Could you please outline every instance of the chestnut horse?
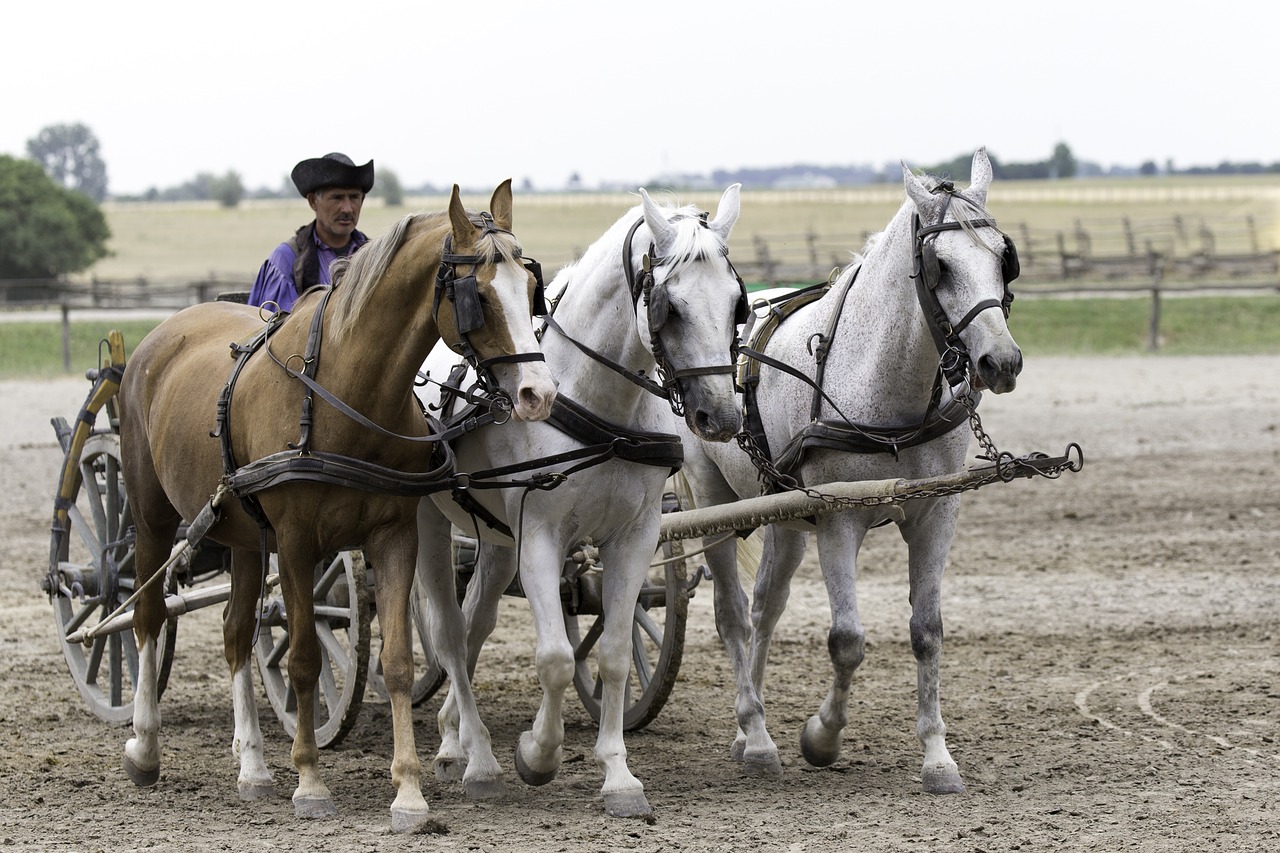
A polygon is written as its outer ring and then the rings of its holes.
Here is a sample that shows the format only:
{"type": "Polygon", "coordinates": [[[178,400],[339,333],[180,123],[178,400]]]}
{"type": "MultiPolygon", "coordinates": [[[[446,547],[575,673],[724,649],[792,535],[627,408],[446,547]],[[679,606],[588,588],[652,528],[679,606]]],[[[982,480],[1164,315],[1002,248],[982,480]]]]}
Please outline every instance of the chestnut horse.
{"type": "MultiPolygon", "coordinates": [[[[292,757],[299,778],[293,798],[297,817],[328,817],[337,811],[319,771],[313,712],[321,658],[314,624],[312,592],[314,567],[321,558],[340,549],[362,548],[375,570],[376,607],[384,641],[381,661],[391,705],[394,733],[392,829],[409,832],[427,818],[412,727],[410,690],[413,674],[408,617],[417,550],[416,507],[435,477],[452,475],[452,460],[412,392],[414,376],[438,339],[486,363],[510,399],[516,419],[539,420],[549,415],[556,390],[528,321],[540,284],[523,262],[511,228],[512,196],[509,180],[493,192],[489,214],[466,211],[455,184],[447,211],[409,215],[334,270],[334,287],[308,289],[289,313],[268,318],[265,344],[255,350],[244,342],[265,335],[259,309],[225,302],[198,304],[167,319],[140,343],[126,367],[120,391],[120,431],[125,483],[137,529],[136,574],[140,587],[167,561],[180,521],[218,510],[208,536],[231,548],[232,593],[225,610],[224,643],[231,674],[241,797],[252,800],[272,793],[254,700],[251,660],[267,550],[278,553],[280,583],[290,624],[289,676],[299,701],[292,757]],[[252,488],[237,488],[234,474],[265,466],[267,475],[252,488]],[[239,500],[210,499],[227,486],[239,500]]],[[[125,744],[124,769],[139,786],[157,783],[160,757],[156,640],[165,623],[163,585],[151,584],[136,602],[134,627],[141,665],[131,738],[125,744]]],[[[451,649],[445,637],[462,631],[460,611],[441,614],[435,648],[451,649]]],[[[479,717],[463,722],[468,735],[489,742],[479,717]]],[[[462,653],[441,663],[465,675],[462,653]]]]}

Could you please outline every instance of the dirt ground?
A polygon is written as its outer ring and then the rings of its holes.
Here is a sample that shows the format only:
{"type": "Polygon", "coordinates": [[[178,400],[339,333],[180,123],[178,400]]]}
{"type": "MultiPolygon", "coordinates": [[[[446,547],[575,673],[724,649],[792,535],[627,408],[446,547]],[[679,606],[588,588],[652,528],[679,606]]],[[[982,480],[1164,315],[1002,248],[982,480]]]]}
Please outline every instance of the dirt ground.
{"type": "MultiPolygon", "coordinates": [[[[1015,393],[983,401],[984,424],[1002,450],[1059,453],[1072,440],[1084,446],[1086,468],[1057,480],[993,485],[968,495],[944,590],[943,714],[968,793],[938,798],[920,792],[921,750],[914,736],[915,674],[909,647],[904,550],[891,528],[874,531],[862,555],[860,595],[871,648],[857,680],[841,759],[827,769],[808,768],[798,754],[798,730],[822,699],[830,672],[825,650],[826,602],[811,549],[774,645],[768,692],[770,728],[784,755],[784,774],[774,779],[745,778],[727,755],[734,732],[730,671],[715,632],[706,586],[693,599],[680,682],[660,718],[628,739],[631,763],[657,813],[649,823],[604,817],[591,750],[595,729],[575,699],[568,702],[566,760],[559,778],[543,788],[525,788],[512,771],[511,749],[537,707],[531,631],[523,601],[505,601],[502,627],[482,658],[476,688],[509,783],[505,800],[477,805],[428,775],[423,782],[438,832],[408,837],[389,834],[389,711],[369,695],[353,734],[321,757],[341,814],[333,821],[299,822],[288,799],[295,782],[287,740],[264,699],[260,701],[278,799],[246,805],[236,797],[229,691],[220,649],[218,607],[183,616],[164,714],[162,775],[156,788],[137,790],[120,769],[126,730],[90,716],[69,677],[55,637],[51,606],[40,590],[59,453],[48,420],[74,415],[88,390],[85,381],[0,382],[0,602],[0,791],[0,844],[30,850],[296,850],[749,851],[1272,850],[1280,846],[1280,623],[1280,357],[1121,359],[1031,358],[1015,393]]],[[[418,709],[418,744],[425,763],[435,753],[437,697],[418,709]]]]}

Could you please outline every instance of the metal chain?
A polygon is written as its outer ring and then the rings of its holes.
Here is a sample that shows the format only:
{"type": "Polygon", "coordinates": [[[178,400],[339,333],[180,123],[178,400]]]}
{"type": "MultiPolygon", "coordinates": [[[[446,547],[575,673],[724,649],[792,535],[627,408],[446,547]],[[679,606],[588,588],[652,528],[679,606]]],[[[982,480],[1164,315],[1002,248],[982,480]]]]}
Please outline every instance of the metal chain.
{"type": "Polygon", "coordinates": [[[1066,455],[1050,462],[1046,454],[1036,452],[1022,457],[999,451],[982,425],[974,400],[966,391],[957,397],[967,411],[970,427],[982,450],[979,457],[992,463],[989,474],[963,483],[951,483],[928,487],[914,488],[896,495],[882,495],[857,498],[829,495],[802,485],[794,478],[778,470],[750,433],[744,429],[735,436],[740,447],[749,457],[756,468],[762,484],[762,494],[767,493],[771,486],[787,491],[796,491],[835,508],[873,507],[904,502],[908,500],[947,496],[972,490],[998,481],[1009,482],[1016,478],[1038,476],[1055,479],[1067,470],[1079,471],[1083,464],[1082,453],[1077,460],[1071,457],[1071,447],[1080,453],[1078,445],[1071,445],[1066,455]]]}

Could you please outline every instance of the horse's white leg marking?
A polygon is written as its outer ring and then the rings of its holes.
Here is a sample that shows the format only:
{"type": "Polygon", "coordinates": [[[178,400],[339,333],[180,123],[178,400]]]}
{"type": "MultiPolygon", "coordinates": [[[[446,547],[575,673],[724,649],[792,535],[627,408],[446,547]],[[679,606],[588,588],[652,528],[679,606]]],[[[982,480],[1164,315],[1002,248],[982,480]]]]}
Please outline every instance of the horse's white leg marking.
{"type": "Polygon", "coordinates": [[[500,767],[493,753],[490,736],[479,715],[469,676],[462,614],[456,599],[455,573],[450,552],[449,522],[427,498],[419,503],[418,518],[419,539],[417,576],[428,596],[431,646],[451,680],[451,698],[455,701],[458,714],[458,736],[466,767],[462,777],[464,792],[471,799],[487,799],[501,796],[504,790],[500,767]]]}
{"type": "Polygon", "coordinates": [[[391,779],[397,794],[390,807],[391,828],[393,832],[403,833],[415,830],[427,820],[429,809],[421,790],[421,767],[415,744],[411,695],[413,680],[412,642],[409,614],[417,554],[417,530],[401,526],[393,529],[378,531],[365,542],[365,549],[374,567],[376,605],[383,636],[380,660],[391,707],[393,731],[393,757],[391,765],[391,779]]]}
{"type": "Polygon", "coordinates": [[[950,755],[945,742],[946,727],[941,716],[939,692],[939,670],[943,639],[943,625],[941,611],[941,587],[944,567],[954,534],[959,508],[959,495],[939,499],[930,507],[900,527],[909,549],[911,615],[910,626],[911,645],[917,662],[918,691],[917,734],[924,748],[922,783],[925,793],[962,793],[965,789],[957,766],[950,755]]]}
{"type": "Polygon", "coordinates": [[[124,769],[131,780],[137,785],[144,787],[155,785],[159,778],[160,748],[159,734],[161,719],[158,703],[157,666],[157,649],[155,637],[138,641],[139,655],[139,667],[138,682],[135,689],[133,723],[134,737],[127,740],[124,751],[124,769]]]}
{"type": "Polygon", "coordinates": [[[257,711],[251,661],[245,660],[232,677],[232,690],[234,725],[232,752],[240,764],[238,788],[241,799],[248,801],[272,797],[274,793],[272,778],[264,759],[263,742],[257,711]]]}
{"type": "Polygon", "coordinates": [[[601,557],[606,568],[603,581],[605,623],[599,646],[598,665],[603,684],[600,722],[594,755],[596,763],[606,773],[602,791],[606,813],[618,817],[632,817],[652,814],[652,809],[644,794],[642,784],[629,770],[623,732],[625,690],[631,667],[632,629],[637,599],[647,571],[652,547],[645,547],[644,542],[656,543],[656,529],[653,537],[629,536],[602,549],[601,557]]]}
{"type": "Polygon", "coordinates": [[[840,513],[820,518],[817,535],[820,565],[828,593],[832,619],[828,637],[828,648],[833,667],[832,685],[817,714],[810,717],[801,732],[801,750],[805,760],[814,766],[828,766],[839,757],[841,733],[847,722],[847,708],[853,677],[865,654],[865,630],[860,620],[856,592],[856,556],[866,529],[865,524],[840,513]]]}

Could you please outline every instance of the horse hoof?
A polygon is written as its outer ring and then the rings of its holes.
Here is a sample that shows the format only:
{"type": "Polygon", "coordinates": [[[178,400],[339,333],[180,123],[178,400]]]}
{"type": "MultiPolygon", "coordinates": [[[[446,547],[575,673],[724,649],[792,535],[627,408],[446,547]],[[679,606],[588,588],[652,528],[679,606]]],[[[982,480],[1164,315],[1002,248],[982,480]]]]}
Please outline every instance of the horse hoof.
{"type": "MultiPolygon", "coordinates": [[[[477,801],[494,800],[502,798],[505,794],[505,782],[500,778],[491,779],[463,781],[463,794],[469,800],[477,801]]],[[[555,774],[551,774],[553,778],[555,774]]]]}
{"type": "Polygon", "coordinates": [[[336,807],[331,799],[319,798],[294,798],[295,817],[302,819],[322,819],[334,817],[337,813],[336,807]]]}
{"type": "Polygon", "coordinates": [[[160,772],[158,767],[147,770],[140,767],[126,754],[123,760],[123,768],[129,779],[138,787],[152,787],[158,783],[160,772]]]}
{"type": "Polygon", "coordinates": [[[731,760],[736,761],[743,761],[745,756],[746,746],[745,738],[741,739],[736,739],[731,746],[730,755],[731,760]]]}
{"type": "Polygon", "coordinates": [[[744,754],[742,758],[742,770],[745,775],[756,777],[774,777],[782,775],[783,771],[780,759],[776,752],[770,753],[765,752],[751,755],[744,754]]]}
{"type": "Polygon", "coordinates": [[[557,766],[548,771],[538,771],[529,766],[524,760],[519,742],[515,749],[514,761],[516,770],[522,781],[531,786],[541,786],[553,781],[559,771],[557,766]]]}
{"type": "Polygon", "coordinates": [[[825,729],[822,725],[820,718],[815,715],[809,718],[801,732],[800,743],[801,753],[806,762],[815,767],[825,767],[831,765],[838,759],[840,750],[838,733],[834,738],[825,735],[825,729]]]}
{"type": "Polygon", "coordinates": [[[246,802],[267,799],[274,797],[274,789],[272,783],[269,779],[265,781],[250,781],[238,782],[238,791],[241,800],[246,802]]]}
{"type": "Polygon", "coordinates": [[[438,781],[444,783],[457,783],[462,782],[465,770],[464,764],[451,758],[438,758],[433,761],[433,771],[438,781]]]}
{"type": "Polygon", "coordinates": [[[391,807],[391,828],[393,833],[400,834],[413,833],[429,820],[429,814],[427,809],[408,809],[391,807]]]}
{"type": "Polygon", "coordinates": [[[603,796],[606,814],[613,817],[633,818],[638,817],[648,817],[653,814],[653,810],[644,795],[643,790],[606,793],[603,796]]]}
{"type": "Polygon", "coordinates": [[[922,770],[922,787],[924,792],[937,795],[965,793],[966,789],[958,770],[953,767],[939,767],[922,770]]]}

